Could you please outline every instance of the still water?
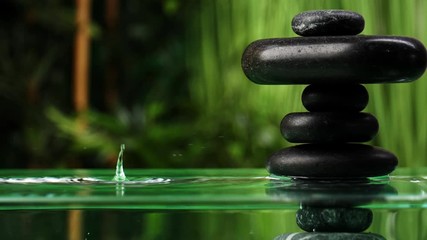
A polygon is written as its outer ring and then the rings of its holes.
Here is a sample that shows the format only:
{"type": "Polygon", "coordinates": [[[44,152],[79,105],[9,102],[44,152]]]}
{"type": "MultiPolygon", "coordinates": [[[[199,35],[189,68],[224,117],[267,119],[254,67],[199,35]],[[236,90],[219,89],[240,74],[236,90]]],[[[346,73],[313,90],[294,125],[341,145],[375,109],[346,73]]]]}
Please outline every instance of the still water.
{"type": "MultiPolygon", "coordinates": [[[[127,181],[121,182],[113,181],[114,170],[92,170],[0,171],[0,227],[2,235],[1,239],[260,239],[292,239],[283,234],[305,232],[297,225],[296,216],[297,212],[308,207],[319,209],[372,209],[372,222],[364,232],[379,234],[385,239],[427,239],[427,169],[399,169],[389,178],[372,179],[368,182],[358,181],[344,184],[337,182],[302,182],[268,176],[264,169],[206,170],[130,170],[126,172],[127,181]]],[[[367,237],[357,239],[376,239],[367,237]]]]}

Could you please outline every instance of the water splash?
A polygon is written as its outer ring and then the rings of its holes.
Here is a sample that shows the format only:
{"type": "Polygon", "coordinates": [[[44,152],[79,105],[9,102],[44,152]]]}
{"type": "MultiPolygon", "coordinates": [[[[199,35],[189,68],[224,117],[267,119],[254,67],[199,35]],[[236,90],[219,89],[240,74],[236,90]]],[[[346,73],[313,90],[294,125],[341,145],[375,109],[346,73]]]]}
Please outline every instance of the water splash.
{"type": "Polygon", "coordinates": [[[123,167],[123,156],[125,148],[125,145],[123,144],[121,144],[116,167],[116,171],[115,175],[113,179],[115,181],[121,182],[126,180],[126,178],[123,167]]]}

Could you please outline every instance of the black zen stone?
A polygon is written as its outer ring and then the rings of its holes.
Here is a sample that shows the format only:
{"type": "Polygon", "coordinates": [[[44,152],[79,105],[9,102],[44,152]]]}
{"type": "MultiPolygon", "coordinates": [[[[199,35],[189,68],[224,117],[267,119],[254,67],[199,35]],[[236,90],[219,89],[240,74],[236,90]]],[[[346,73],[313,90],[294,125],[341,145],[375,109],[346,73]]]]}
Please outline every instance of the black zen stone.
{"type": "Polygon", "coordinates": [[[307,233],[303,232],[301,233],[295,233],[283,234],[274,238],[274,240],[386,240],[385,238],[380,235],[371,233],[343,233],[307,233]]]}
{"type": "Polygon", "coordinates": [[[302,229],[308,232],[361,232],[367,229],[371,225],[373,217],[372,211],[370,209],[354,208],[324,208],[306,207],[298,210],[296,215],[297,225],[302,229]]]}
{"type": "Polygon", "coordinates": [[[352,84],[347,85],[343,84],[329,85],[318,85],[312,84],[305,88],[302,94],[302,102],[304,106],[308,111],[315,112],[358,112],[364,109],[367,105],[369,100],[369,96],[367,91],[365,87],[361,85],[357,84],[352,85],[352,84]]]}
{"type": "Polygon", "coordinates": [[[372,140],[378,132],[379,126],[377,119],[372,115],[368,113],[358,112],[349,112],[345,113],[335,112],[302,112],[300,113],[291,113],[286,115],[281,122],[281,132],[283,137],[290,142],[295,143],[333,143],[356,142],[366,142],[372,140]]]}
{"type": "Polygon", "coordinates": [[[267,169],[269,173],[281,176],[288,176],[296,178],[327,179],[347,179],[380,176],[386,175],[393,171],[397,165],[397,160],[396,156],[389,152],[380,148],[362,144],[338,144],[334,145],[312,144],[304,144],[283,149],[270,156],[267,162],[267,169]]]}
{"type": "Polygon", "coordinates": [[[356,35],[362,32],[364,28],[365,23],[363,17],[359,14],[354,12],[341,10],[318,10],[312,11],[303,12],[295,16],[292,21],[292,28],[295,33],[301,36],[328,36],[351,35],[356,35]]]}
{"type": "Polygon", "coordinates": [[[416,39],[404,37],[378,36],[334,36],[330,37],[307,37],[258,40],[250,44],[246,49],[242,58],[242,67],[247,77],[252,81],[259,84],[341,84],[409,82],[417,79],[424,73],[427,63],[427,55],[425,47],[416,39]]]}

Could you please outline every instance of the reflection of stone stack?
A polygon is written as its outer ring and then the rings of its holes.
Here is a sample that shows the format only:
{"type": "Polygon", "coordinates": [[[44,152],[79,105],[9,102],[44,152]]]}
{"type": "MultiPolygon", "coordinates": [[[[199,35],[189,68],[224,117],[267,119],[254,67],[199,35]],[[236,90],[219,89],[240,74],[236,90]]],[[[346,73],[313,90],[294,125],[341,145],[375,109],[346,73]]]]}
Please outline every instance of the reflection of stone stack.
{"type": "Polygon", "coordinates": [[[372,224],[374,214],[367,206],[374,202],[382,202],[386,198],[397,194],[397,190],[395,189],[385,181],[371,181],[358,179],[354,181],[333,181],[329,180],[325,181],[313,181],[301,180],[285,181],[279,178],[272,178],[267,186],[266,193],[271,196],[277,199],[284,199],[299,202],[301,207],[296,213],[296,222],[299,227],[306,232],[295,233],[288,233],[278,236],[273,240],[324,239],[346,240],[350,239],[371,240],[384,240],[385,238],[377,234],[363,232],[372,224]],[[361,204],[365,206],[364,208],[360,208],[361,204]]]}
{"type": "Polygon", "coordinates": [[[242,67],[247,77],[254,82],[260,84],[312,84],[305,88],[302,97],[303,106],[310,112],[300,113],[291,113],[285,116],[281,124],[281,131],[284,138],[291,142],[304,144],[283,149],[272,155],[268,160],[267,167],[271,174],[305,178],[360,178],[385,175],[393,171],[397,164],[397,158],[386,150],[359,143],[371,140],[378,132],[378,123],[376,118],[370,114],[360,112],[366,107],[369,97],[365,88],[360,83],[389,83],[413,81],[422,75],[426,66],[426,51],[423,45],[415,39],[404,37],[366,36],[357,35],[364,29],[364,18],[357,13],[337,10],[303,12],[293,18],[292,25],[294,32],[304,37],[258,40],[248,46],[242,58],[242,67]]]}

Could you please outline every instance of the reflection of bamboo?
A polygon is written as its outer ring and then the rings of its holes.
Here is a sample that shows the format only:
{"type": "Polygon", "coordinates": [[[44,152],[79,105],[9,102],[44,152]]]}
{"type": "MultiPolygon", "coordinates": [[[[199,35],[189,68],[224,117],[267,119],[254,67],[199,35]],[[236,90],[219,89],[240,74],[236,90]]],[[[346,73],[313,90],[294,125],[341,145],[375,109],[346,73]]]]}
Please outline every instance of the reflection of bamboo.
{"type": "Polygon", "coordinates": [[[82,211],[80,210],[70,210],[68,216],[68,240],[80,240],[82,236],[82,211]]]}
{"type": "Polygon", "coordinates": [[[90,49],[89,34],[90,16],[91,0],[76,0],[76,24],[75,47],[74,74],[74,88],[73,90],[74,106],[77,113],[81,113],[86,111],[88,107],[88,80],[89,58],[89,51],[90,49]]]}

